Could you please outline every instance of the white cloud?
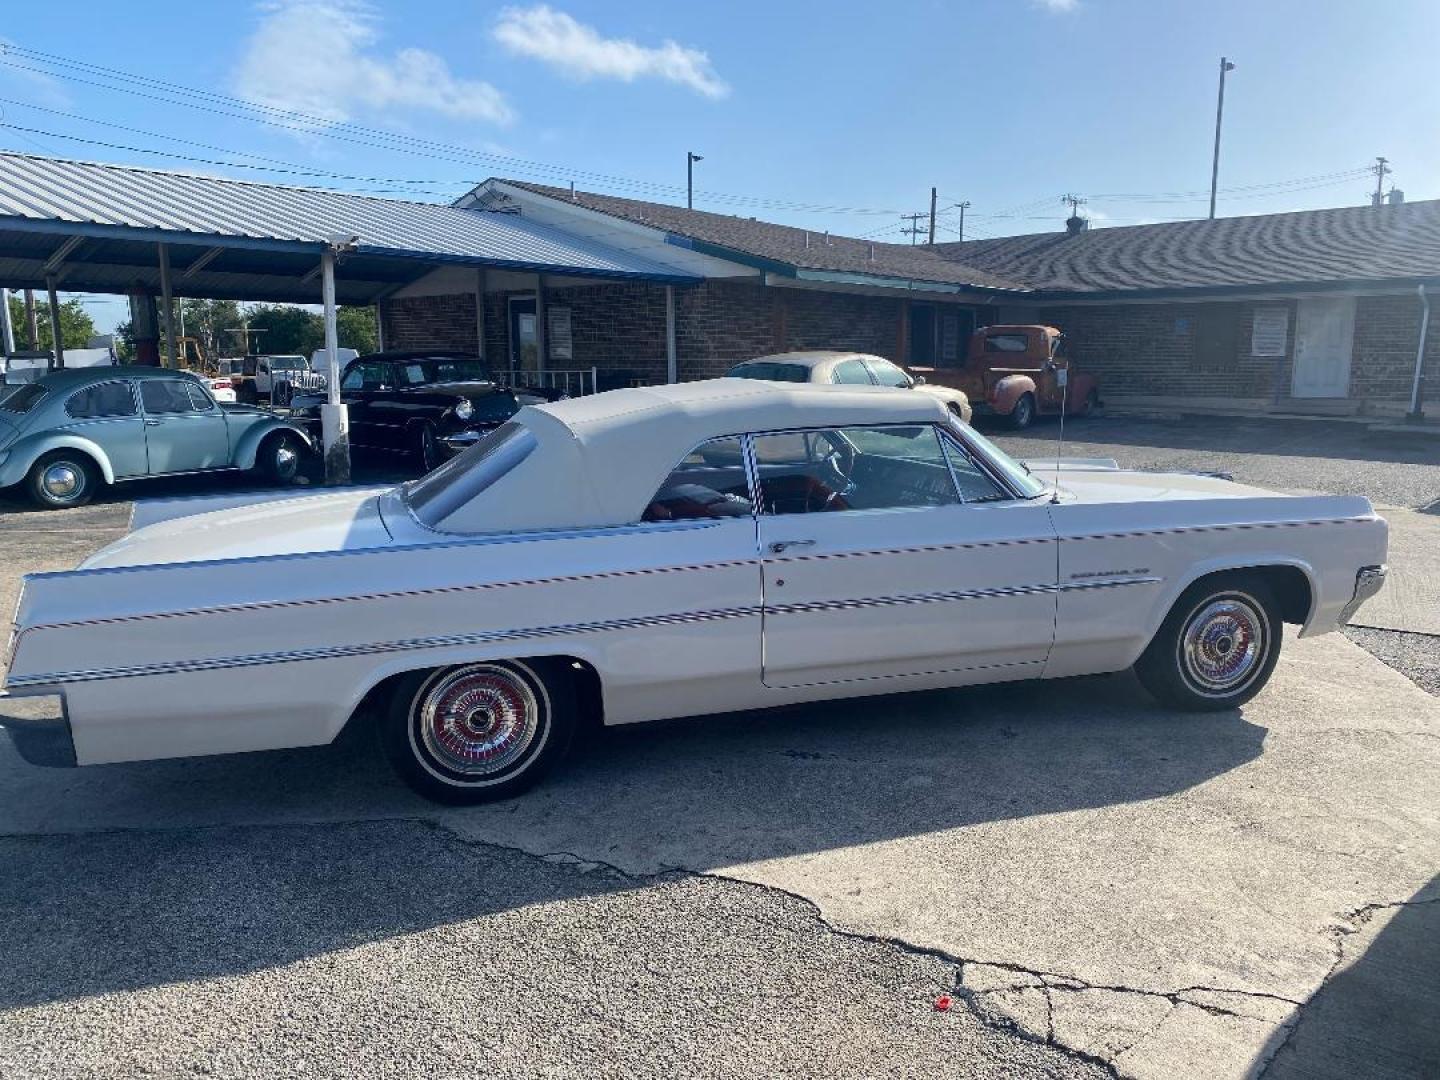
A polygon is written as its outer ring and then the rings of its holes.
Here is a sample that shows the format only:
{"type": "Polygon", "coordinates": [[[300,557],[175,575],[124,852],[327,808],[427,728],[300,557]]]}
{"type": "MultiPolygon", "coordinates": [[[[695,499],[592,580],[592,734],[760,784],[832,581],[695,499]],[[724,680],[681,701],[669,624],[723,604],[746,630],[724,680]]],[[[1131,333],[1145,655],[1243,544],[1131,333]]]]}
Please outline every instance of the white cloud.
{"type": "Polygon", "coordinates": [[[378,40],[377,21],[369,7],[354,0],[283,0],[265,5],[260,23],[247,41],[233,81],[236,94],[254,103],[315,117],[328,124],[346,122],[359,111],[398,108],[434,111],[453,118],[508,124],[515,116],[501,92],[489,83],[455,76],[442,56],[411,46],[386,56],[374,48],[378,40]]]}
{"type": "Polygon", "coordinates": [[[717,75],[706,52],[667,40],[657,47],[646,47],[625,39],[602,37],[596,29],[542,4],[528,8],[507,8],[502,11],[492,34],[511,53],[540,60],[566,76],[580,81],[604,77],[629,82],[642,78],[657,78],[684,86],[715,100],[728,95],[730,87],[717,75]]]}
{"type": "Polygon", "coordinates": [[[1079,0],[1032,0],[1036,5],[1048,11],[1055,13],[1068,13],[1076,10],[1080,7],[1079,0]]]}

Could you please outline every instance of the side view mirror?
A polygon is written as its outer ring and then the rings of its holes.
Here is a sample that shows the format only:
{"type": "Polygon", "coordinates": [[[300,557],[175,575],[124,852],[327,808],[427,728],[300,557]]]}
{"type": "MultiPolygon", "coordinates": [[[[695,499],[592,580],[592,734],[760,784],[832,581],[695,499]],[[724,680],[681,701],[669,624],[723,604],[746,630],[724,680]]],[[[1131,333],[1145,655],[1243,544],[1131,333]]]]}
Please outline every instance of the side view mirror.
{"type": "Polygon", "coordinates": [[[922,375],[913,377],[912,385],[917,386],[927,385],[927,380],[925,376],[922,375]]]}

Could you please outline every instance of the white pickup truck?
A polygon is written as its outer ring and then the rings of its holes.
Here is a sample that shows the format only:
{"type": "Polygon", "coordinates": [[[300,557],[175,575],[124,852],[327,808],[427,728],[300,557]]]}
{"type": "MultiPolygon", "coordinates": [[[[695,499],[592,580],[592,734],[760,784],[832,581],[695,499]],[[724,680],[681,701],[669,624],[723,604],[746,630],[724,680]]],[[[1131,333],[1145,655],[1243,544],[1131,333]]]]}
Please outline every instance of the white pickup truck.
{"type": "Polygon", "coordinates": [[[238,398],[242,403],[255,404],[262,402],[286,407],[295,393],[324,391],[328,385],[325,375],[312,370],[305,357],[298,355],[268,355],[248,356],[244,359],[241,374],[233,378],[238,398]]]}

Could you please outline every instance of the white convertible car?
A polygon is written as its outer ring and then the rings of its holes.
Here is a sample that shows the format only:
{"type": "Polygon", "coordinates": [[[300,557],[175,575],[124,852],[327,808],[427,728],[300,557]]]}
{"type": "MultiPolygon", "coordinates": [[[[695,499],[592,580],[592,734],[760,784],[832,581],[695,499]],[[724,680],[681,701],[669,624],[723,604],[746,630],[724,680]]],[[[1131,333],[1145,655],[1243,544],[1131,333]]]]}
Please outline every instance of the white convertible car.
{"type": "Polygon", "coordinates": [[[328,744],[354,716],[376,717],[386,751],[405,780],[433,799],[466,803],[511,795],[532,784],[561,757],[580,722],[615,724],[907,690],[1135,669],[1159,700],[1182,709],[1235,709],[1263,688],[1277,662],[1284,622],[1308,636],[1334,630],[1383,580],[1388,528],[1363,497],[1287,497],[1207,475],[1130,473],[1093,460],[1033,471],[1007,457],[927,395],[877,388],[793,386],[725,379],[611,393],[531,407],[428,476],[392,489],[349,490],[222,508],[203,498],[139,508],[151,520],[72,571],[29,576],[15,616],[6,693],[48,699],[1,719],[26,758],[42,764],[88,764],[328,744]]]}

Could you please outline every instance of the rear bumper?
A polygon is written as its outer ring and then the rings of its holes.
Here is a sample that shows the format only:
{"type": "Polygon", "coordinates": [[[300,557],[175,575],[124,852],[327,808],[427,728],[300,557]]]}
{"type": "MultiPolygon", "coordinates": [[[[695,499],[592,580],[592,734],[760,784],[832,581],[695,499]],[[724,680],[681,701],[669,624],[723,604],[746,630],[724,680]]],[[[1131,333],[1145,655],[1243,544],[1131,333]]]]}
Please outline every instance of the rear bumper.
{"type": "Polygon", "coordinates": [[[1387,565],[1361,567],[1357,572],[1353,596],[1341,611],[1338,621],[1343,625],[1348,623],[1365,601],[1374,596],[1383,587],[1387,574],[1387,565]]]}
{"type": "Polygon", "coordinates": [[[21,757],[32,765],[52,767],[73,767],[77,764],[74,744],[64,697],[55,693],[25,697],[26,706],[18,706],[21,699],[0,690],[0,725],[10,737],[21,757]]]}

